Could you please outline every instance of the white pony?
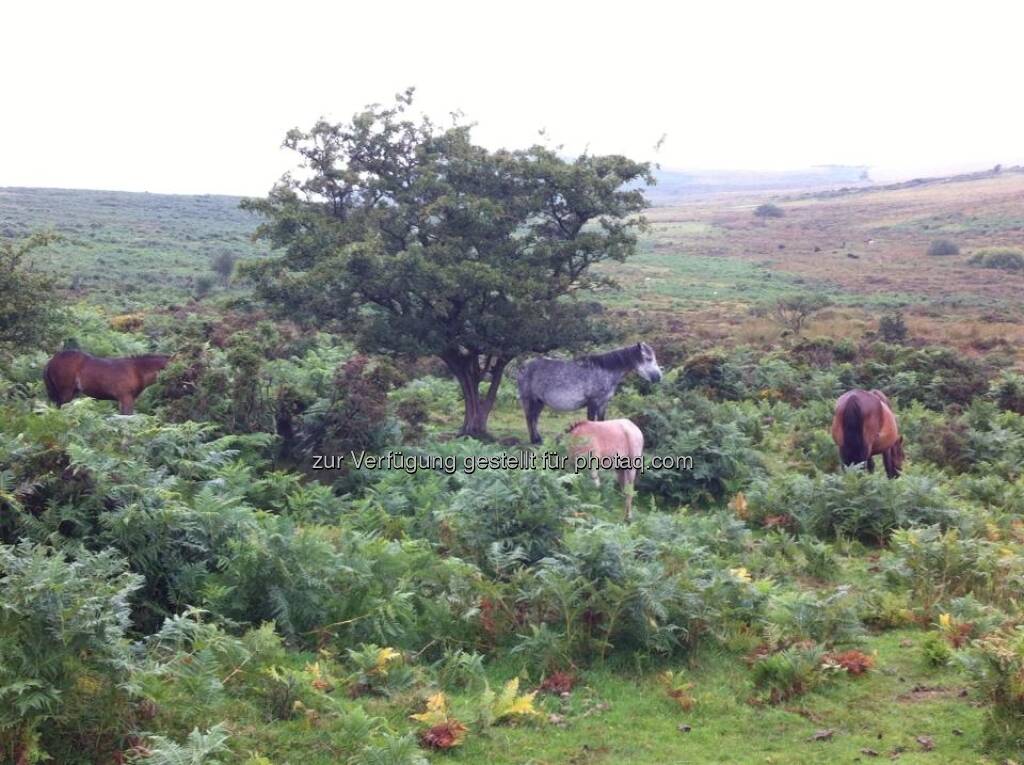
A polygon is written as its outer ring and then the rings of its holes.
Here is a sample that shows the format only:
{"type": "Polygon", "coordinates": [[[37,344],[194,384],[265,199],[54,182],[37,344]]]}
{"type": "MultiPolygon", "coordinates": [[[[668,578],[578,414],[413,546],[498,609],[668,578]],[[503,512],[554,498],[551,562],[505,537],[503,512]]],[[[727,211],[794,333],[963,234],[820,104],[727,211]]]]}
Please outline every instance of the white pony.
{"type": "Polygon", "coordinates": [[[571,426],[567,432],[570,438],[568,451],[576,472],[587,468],[599,486],[598,469],[615,469],[618,484],[625,494],[625,520],[630,521],[635,478],[642,461],[644,438],[639,428],[630,419],[616,419],[605,421],[580,421],[571,426]]]}

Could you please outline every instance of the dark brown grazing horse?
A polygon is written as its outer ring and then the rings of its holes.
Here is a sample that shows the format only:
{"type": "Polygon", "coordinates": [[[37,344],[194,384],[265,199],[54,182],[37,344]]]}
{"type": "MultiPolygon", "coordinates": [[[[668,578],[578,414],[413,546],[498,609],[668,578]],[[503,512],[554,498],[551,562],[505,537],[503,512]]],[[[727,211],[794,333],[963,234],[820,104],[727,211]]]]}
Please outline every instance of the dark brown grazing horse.
{"type": "Polygon", "coordinates": [[[899,433],[896,419],[886,395],[880,391],[855,389],[844,394],[838,399],[832,424],[832,436],[839,449],[840,460],[844,466],[864,463],[869,473],[874,470],[873,455],[881,454],[888,478],[899,477],[904,459],[903,438],[899,433]]]}
{"type": "Polygon", "coordinates": [[[49,399],[60,407],[72,400],[78,392],[99,400],[113,400],[118,402],[121,415],[133,414],[135,400],[143,390],[154,382],[158,374],[168,363],[170,356],[155,354],[116,358],[100,358],[75,350],[60,351],[52,357],[44,369],[43,377],[49,399]]]}

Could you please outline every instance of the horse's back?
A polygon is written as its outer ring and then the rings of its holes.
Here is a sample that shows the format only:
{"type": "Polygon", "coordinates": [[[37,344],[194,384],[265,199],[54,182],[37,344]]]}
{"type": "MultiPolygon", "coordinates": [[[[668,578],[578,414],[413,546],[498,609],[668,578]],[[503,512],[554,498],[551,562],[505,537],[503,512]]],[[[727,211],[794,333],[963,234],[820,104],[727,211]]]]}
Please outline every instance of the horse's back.
{"type": "Polygon", "coordinates": [[[644,446],[644,437],[642,432],[637,425],[627,418],[606,421],[609,425],[613,425],[621,431],[623,443],[626,449],[626,455],[630,457],[637,457],[642,455],[644,446]]]}
{"type": "Polygon", "coordinates": [[[642,432],[629,418],[602,421],[584,421],[578,424],[570,431],[570,435],[580,440],[580,447],[585,450],[594,450],[605,456],[618,455],[630,457],[642,456],[644,441],[642,432]]]}
{"type": "Polygon", "coordinates": [[[837,401],[832,430],[834,440],[842,449],[845,438],[845,430],[853,424],[852,420],[859,419],[863,439],[871,448],[874,454],[891,446],[899,437],[896,419],[888,399],[882,391],[874,390],[853,389],[841,395],[837,401]],[[855,405],[859,414],[851,418],[852,410],[855,405]]]}

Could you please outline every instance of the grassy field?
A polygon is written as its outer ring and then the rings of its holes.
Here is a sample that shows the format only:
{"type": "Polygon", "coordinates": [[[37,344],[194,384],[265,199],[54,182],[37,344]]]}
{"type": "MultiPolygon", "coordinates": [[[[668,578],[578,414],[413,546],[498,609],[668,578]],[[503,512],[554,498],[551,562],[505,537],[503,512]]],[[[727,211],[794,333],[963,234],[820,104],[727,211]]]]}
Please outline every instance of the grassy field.
{"type": "MultiPolygon", "coordinates": [[[[1021,742],[991,741],[991,699],[959,662],[926,660],[948,623],[995,630],[1021,623],[1018,588],[1024,579],[1023,478],[1024,437],[1012,392],[999,400],[993,379],[1024,369],[1024,273],[972,267],[968,257],[985,246],[1024,247],[1024,173],[1006,172],[904,186],[831,192],[721,193],[652,208],[637,257],[602,268],[617,284],[599,296],[629,336],[654,342],[668,374],[660,389],[629,381],[608,413],[644,418],[663,439],[658,448],[694,448],[727,477],[704,490],[642,482],[636,508],[652,524],[662,515],[693,529],[677,552],[657,536],[638,541],[621,521],[621,498],[612,485],[565,484],[554,557],[573,562],[637,544],[631,563],[659,562],[698,599],[721,588],[724,615],[704,615],[686,624],[702,637],[679,651],[635,647],[596,656],[592,647],[571,668],[577,686],[563,696],[540,694],[529,722],[473,726],[463,745],[430,761],[519,765],[638,765],[678,763],[1012,763],[1021,759],[1021,742]],[[909,475],[895,486],[859,474],[840,484],[827,431],[834,392],[862,370],[899,387],[910,456],[909,475]],[[931,502],[956,519],[933,521],[957,532],[928,548],[934,557],[916,562],[913,539],[902,548],[811,528],[817,499],[802,481],[829,495],[828,513],[859,512],[862,492],[878,513],[930,514],[931,502]],[[867,673],[816,672],[817,685],[768,700],[752,671],[764,647],[800,646],[810,641],[855,648],[871,659],[867,673]],[[833,596],[855,602],[856,637],[772,621],[794,603],[828,604],[833,596]],[[966,377],[935,382],[951,357],[929,360],[934,345],[984,368],[988,376],[945,411],[933,403],[966,377]],[[798,334],[774,318],[774,303],[811,293],[829,300],[798,334]],[[908,336],[892,349],[875,347],[880,316],[897,311],[905,318],[908,336]],[[722,355],[722,377],[688,382],[696,360],[722,355]],[[659,403],[670,399],[711,413],[680,424],[659,403]],[[960,254],[942,257],[925,254],[938,237],[956,242],[960,254]],[[781,218],[759,220],[752,211],[767,200],[783,208],[781,218]],[[804,342],[818,342],[831,356],[806,362],[804,342]],[[957,589],[981,565],[989,578],[957,589]]],[[[228,631],[245,619],[230,608],[293,588],[310,612],[349,593],[334,583],[304,601],[302,587],[334,571],[317,567],[327,551],[358,541],[340,568],[398,592],[430,585],[413,618],[402,603],[379,607],[405,629],[437,603],[456,602],[474,587],[474,608],[401,653],[417,677],[403,687],[375,689],[360,679],[346,648],[361,642],[403,640],[399,627],[363,632],[364,604],[336,608],[335,639],[317,649],[297,625],[279,659],[250,676],[225,634],[173,666],[150,657],[139,684],[157,700],[136,729],[182,740],[190,728],[225,722],[231,734],[231,764],[414,763],[416,759],[363,755],[351,742],[416,732],[411,720],[437,688],[438,643],[480,648],[486,659],[482,677],[495,689],[516,676],[531,691],[547,676],[535,653],[492,649],[500,639],[478,625],[483,601],[505,602],[504,645],[545,645],[529,629],[558,622],[546,611],[530,622],[523,592],[544,591],[527,566],[513,574],[493,563],[483,543],[470,545],[449,506],[468,501],[462,488],[412,481],[317,484],[299,462],[267,448],[287,391],[319,417],[333,405],[341,366],[353,353],[345,341],[254,318],[233,304],[245,285],[221,285],[198,297],[195,286],[221,252],[251,259],[267,250],[249,239],[256,222],[231,198],[0,188],[0,236],[52,229],[64,238],[37,262],[56,273],[83,322],[85,346],[137,351],[155,344],[188,356],[175,372],[189,396],[156,385],[140,402],[141,419],[118,423],[99,403],[55,412],[38,407],[40,350],[14,359],[0,388],[0,458],[0,510],[32,513],[21,532],[39,542],[70,534],[95,547],[90,534],[125,553],[133,570],[158,571],[156,593],[227,614],[228,631]],[[114,331],[104,322],[127,311],[144,316],[142,330],[114,331]],[[194,558],[208,537],[219,545],[208,575],[194,558]],[[270,585],[250,586],[242,575],[276,577],[270,585]],[[457,568],[459,554],[478,567],[470,575],[457,568]],[[126,538],[147,551],[134,560],[126,538]],[[236,533],[253,547],[231,548],[236,533]]],[[[409,445],[451,450],[461,415],[457,386],[416,368],[380,403],[400,425],[386,433],[422,431],[409,445]]],[[[512,382],[505,382],[490,423],[498,443],[518,450],[526,436],[512,382]]],[[[481,695],[456,684],[447,691],[458,719],[475,720],[481,695]]],[[[540,429],[552,437],[582,415],[543,413],[540,429]]],[[[641,603],[637,629],[657,631],[669,617],[641,603]]],[[[274,600],[266,609],[281,624],[303,618],[274,600]]],[[[547,500],[529,495],[516,512],[528,514],[547,500]]],[[[558,613],[560,595],[548,593],[550,613],[558,613]]],[[[951,653],[969,653],[966,637],[951,653]]]]}

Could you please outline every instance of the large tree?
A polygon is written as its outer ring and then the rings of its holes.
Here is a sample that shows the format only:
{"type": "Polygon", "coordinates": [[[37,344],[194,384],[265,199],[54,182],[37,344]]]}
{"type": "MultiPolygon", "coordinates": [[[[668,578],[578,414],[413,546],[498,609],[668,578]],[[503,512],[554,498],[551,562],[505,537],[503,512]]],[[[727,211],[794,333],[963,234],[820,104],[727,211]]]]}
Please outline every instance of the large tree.
{"type": "Polygon", "coordinates": [[[466,405],[462,434],[483,436],[507,363],[520,354],[578,347],[597,338],[603,328],[594,319],[596,304],[581,297],[606,281],[592,273],[591,266],[605,260],[623,260],[635,251],[637,229],[643,225],[641,184],[653,182],[648,165],[619,156],[581,156],[569,161],[547,147],[491,151],[472,142],[470,126],[457,121],[443,128],[424,118],[416,122],[406,115],[412,101],[412,90],[398,96],[393,106],[369,106],[345,125],[318,121],[309,131],[290,130],[283,144],[301,155],[301,171],[283,176],[266,198],[245,200],[242,205],[266,217],[256,234],[273,243],[275,256],[247,265],[245,272],[265,299],[292,318],[344,325],[369,352],[439,356],[459,382],[466,405]]]}

